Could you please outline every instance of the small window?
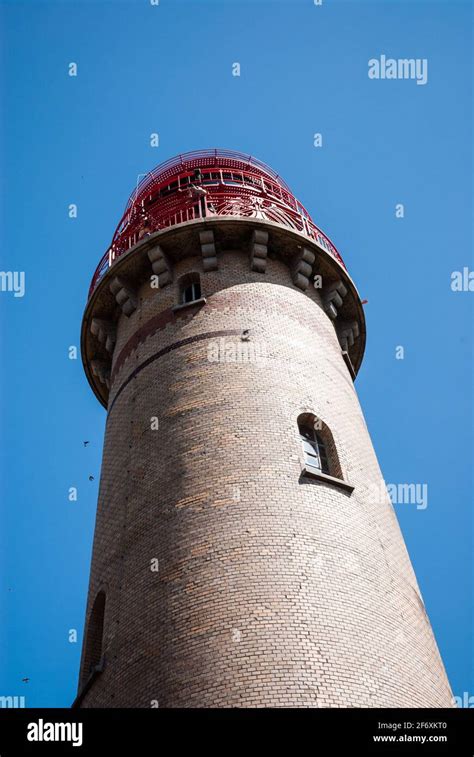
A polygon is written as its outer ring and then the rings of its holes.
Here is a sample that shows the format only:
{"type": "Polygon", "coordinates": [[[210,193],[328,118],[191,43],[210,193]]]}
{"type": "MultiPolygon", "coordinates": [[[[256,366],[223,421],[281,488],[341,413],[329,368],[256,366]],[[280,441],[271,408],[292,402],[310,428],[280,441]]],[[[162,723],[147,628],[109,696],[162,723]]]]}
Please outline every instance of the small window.
{"type": "Polygon", "coordinates": [[[343,480],[343,476],[333,436],[328,426],[320,419],[315,415],[311,413],[304,413],[298,417],[298,426],[305,466],[309,473],[322,474],[328,475],[335,479],[343,480]]]}
{"type": "Polygon", "coordinates": [[[84,662],[84,673],[85,679],[98,666],[101,660],[103,652],[103,639],[105,606],[106,599],[104,591],[100,591],[97,595],[90,613],[87,629],[84,662]]]}
{"type": "Polygon", "coordinates": [[[193,273],[182,277],[180,281],[180,303],[185,304],[193,302],[201,298],[201,288],[199,274],[197,273],[193,273]]]}
{"type": "Polygon", "coordinates": [[[302,439],[303,448],[306,464],[312,468],[320,471],[329,475],[329,469],[326,448],[323,440],[320,434],[314,430],[303,430],[299,437],[302,439]]]}
{"type": "Polygon", "coordinates": [[[185,303],[193,302],[201,297],[200,286],[199,282],[192,283],[183,290],[182,298],[182,302],[185,303]]]}

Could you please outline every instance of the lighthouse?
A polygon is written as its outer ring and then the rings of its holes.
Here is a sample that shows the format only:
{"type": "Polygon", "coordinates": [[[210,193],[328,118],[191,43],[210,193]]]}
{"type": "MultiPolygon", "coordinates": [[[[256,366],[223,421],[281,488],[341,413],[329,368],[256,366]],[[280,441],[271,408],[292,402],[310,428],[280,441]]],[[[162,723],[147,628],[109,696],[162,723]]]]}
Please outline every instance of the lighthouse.
{"type": "Polygon", "coordinates": [[[145,176],[130,198],[108,248],[94,273],[82,324],[81,347],[85,374],[107,418],[76,707],[179,707],[450,707],[452,694],[392,504],[382,485],[383,479],[354,386],[364,353],[366,328],[361,298],[338,250],[275,171],[254,157],[228,150],[212,149],[182,154],[162,164],[145,176]]]}

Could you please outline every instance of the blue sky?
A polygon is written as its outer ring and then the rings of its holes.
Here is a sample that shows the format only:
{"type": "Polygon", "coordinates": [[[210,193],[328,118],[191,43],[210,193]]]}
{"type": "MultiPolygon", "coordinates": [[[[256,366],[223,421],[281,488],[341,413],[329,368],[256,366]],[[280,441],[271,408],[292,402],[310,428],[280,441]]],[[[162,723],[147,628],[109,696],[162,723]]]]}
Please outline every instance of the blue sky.
{"type": "Polygon", "coordinates": [[[0,695],[25,695],[27,706],[69,706],[75,698],[98,486],[105,413],[89,389],[80,361],[68,360],[68,346],[79,345],[80,323],[91,276],[112,235],[139,174],[179,152],[217,146],[251,153],[276,168],[341,252],[366,304],[368,336],[366,355],[356,385],[386,482],[427,482],[430,501],[425,511],[408,504],[395,506],[454,693],[474,695],[473,667],[472,482],[473,431],[472,293],[451,291],[451,272],[473,266],[470,217],[472,209],[472,80],[470,54],[471,6],[466,2],[341,2],[325,0],[320,8],[310,0],[216,2],[161,0],[158,8],[146,0],[106,2],[1,2],[0,7],[0,88],[4,117],[0,132],[0,197],[1,270],[26,271],[26,292],[23,299],[1,292],[1,465],[2,485],[0,695]],[[428,84],[419,87],[414,80],[369,80],[368,60],[381,55],[428,59],[428,84]],[[78,219],[67,217],[70,203],[78,204],[78,219]],[[78,502],[67,500],[70,486],[78,487],[78,502]],[[395,218],[395,204],[404,203],[405,218],[395,218]],[[68,77],[69,62],[78,64],[78,77],[68,77]],[[159,133],[160,147],[149,147],[152,132],[159,133]],[[68,642],[69,629],[78,629],[78,643],[68,642]],[[312,146],[316,131],[323,135],[322,148],[312,146]],[[241,77],[232,77],[232,63],[241,63],[241,77]],[[405,359],[395,360],[395,347],[404,346],[405,359]]]}

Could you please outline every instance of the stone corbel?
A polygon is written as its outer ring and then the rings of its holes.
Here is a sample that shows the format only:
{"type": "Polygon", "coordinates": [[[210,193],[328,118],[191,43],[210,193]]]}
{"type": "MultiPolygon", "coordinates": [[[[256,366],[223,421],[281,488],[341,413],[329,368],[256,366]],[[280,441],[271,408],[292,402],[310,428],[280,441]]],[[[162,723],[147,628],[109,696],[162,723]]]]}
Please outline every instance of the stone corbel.
{"type": "Polygon", "coordinates": [[[91,360],[91,368],[93,375],[97,377],[101,383],[105,384],[108,389],[110,389],[110,363],[104,360],[91,360]]]}
{"type": "Polygon", "coordinates": [[[218,266],[217,255],[215,245],[214,234],[214,230],[206,230],[199,233],[199,237],[203,262],[203,268],[205,272],[217,270],[218,266]]]}
{"type": "Polygon", "coordinates": [[[348,352],[349,348],[353,346],[355,341],[359,336],[359,326],[356,320],[351,322],[342,322],[338,324],[337,332],[340,344],[343,351],[348,352]]]}
{"type": "Polygon", "coordinates": [[[292,278],[294,285],[304,291],[308,288],[310,282],[310,278],[312,274],[312,270],[315,259],[315,254],[310,250],[304,247],[299,253],[294,264],[292,278]]]}
{"type": "Polygon", "coordinates": [[[135,291],[119,277],[115,277],[112,281],[109,288],[123,312],[128,318],[135,310],[138,303],[135,291]]]}
{"type": "Polygon", "coordinates": [[[336,320],[338,313],[338,309],[343,305],[343,300],[347,293],[347,289],[341,280],[330,284],[327,288],[323,289],[322,296],[324,310],[332,320],[336,320]]]}
{"type": "Polygon", "coordinates": [[[160,289],[172,281],[172,270],[161,247],[159,245],[148,251],[148,257],[151,263],[151,266],[154,274],[158,276],[158,285],[160,289]]]}
{"type": "Polygon", "coordinates": [[[265,274],[268,249],[267,247],[269,235],[267,231],[259,230],[254,230],[252,234],[251,253],[251,270],[263,273],[265,274]]]}
{"type": "Polygon", "coordinates": [[[104,346],[107,351],[112,355],[116,340],[116,326],[113,322],[96,318],[92,318],[90,329],[91,333],[95,336],[100,344],[104,346]]]}

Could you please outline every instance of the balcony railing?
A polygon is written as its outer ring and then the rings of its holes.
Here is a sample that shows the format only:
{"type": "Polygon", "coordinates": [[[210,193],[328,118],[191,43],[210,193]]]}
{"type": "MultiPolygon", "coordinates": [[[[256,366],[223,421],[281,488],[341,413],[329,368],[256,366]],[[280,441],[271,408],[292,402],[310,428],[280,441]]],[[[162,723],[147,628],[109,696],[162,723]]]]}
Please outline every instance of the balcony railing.
{"type": "Polygon", "coordinates": [[[254,158],[230,151],[218,150],[208,150],[183,155],[161,164],[144,178],[130,198],[123,216],[117,227],[111,244],[96,269],[89,292],[90,297],[103,276],[118,258],[151,233],[189,221],[223,217],[251,218],[272,221],[302,233],[315,241],[344,266],[343,260],[330,240],[313,222],[303,205],[295,198],[283,180],[271,169],[254,158]]]}

